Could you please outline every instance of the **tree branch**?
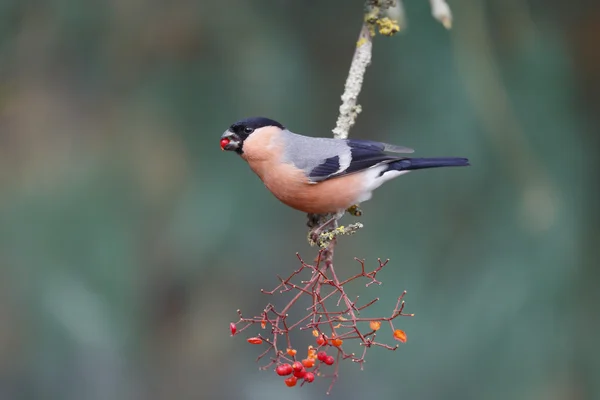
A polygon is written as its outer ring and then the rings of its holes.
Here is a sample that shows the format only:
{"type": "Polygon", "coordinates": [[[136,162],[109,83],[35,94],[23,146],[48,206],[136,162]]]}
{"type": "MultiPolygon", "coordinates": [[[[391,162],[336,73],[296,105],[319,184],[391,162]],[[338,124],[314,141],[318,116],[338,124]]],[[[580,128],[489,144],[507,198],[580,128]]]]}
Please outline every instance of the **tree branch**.
{"type": "Polygon", "coordinates": [[[349,131],[355,123],[357,117],[361,110],[360,106],[356,103],[361,90],[366,70],[371,62],[373,45],[371,31],[367,22],[364,22],[361,29],[347,79],[345,85],[344,91],[341,97],[342,103],[339,109],[340,113],[337,120],[336,126],[333,130],[334,139],[346,139],[349,135],[349,131]]]}

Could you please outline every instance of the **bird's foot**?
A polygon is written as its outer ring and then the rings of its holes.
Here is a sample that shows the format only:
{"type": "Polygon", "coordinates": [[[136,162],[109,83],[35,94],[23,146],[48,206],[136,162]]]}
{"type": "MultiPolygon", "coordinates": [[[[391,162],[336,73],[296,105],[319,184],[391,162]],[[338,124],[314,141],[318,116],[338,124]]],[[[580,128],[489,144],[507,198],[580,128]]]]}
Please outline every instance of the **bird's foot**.
{"type": "Polygon", "coordinates": [[[358,217],[362,216],[362,211],[359,207],[359,204],[354,204],[346,210],[349,214],[353,216],[358,217]]]}
{"type": "Polygon", "coordinates": [[[320,222],[324,215],[318,214],[307,213],[307,225],[312,231],[320,225],[320,222]]]}

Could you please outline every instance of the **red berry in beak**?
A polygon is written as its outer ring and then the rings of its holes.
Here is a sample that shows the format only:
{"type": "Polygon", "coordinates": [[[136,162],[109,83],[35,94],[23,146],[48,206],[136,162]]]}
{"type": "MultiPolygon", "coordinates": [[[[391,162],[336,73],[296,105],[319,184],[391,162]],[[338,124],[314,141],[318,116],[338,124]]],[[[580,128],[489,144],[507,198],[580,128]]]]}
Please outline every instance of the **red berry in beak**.
{"type": "Polygon", "coordinates": [[[220,144],[221,150],[224,150],[225,146],[226,146],[230,143],[230,139],[228,138],[223,138],[220,140],[220,144]]]}

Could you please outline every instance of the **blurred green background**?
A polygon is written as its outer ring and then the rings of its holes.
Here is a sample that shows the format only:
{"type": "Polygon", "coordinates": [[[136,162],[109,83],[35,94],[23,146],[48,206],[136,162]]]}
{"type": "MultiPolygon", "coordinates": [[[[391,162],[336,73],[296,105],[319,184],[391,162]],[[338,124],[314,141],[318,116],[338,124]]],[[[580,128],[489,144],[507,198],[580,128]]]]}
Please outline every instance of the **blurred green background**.
{"type": "MultiPolygon", "coordinates": [[[[254,361],[259,349],[229,335],[228,326],[239,306],[248,314],[258,313],[270,299],[258,292],[297,266],[296,250],[309,261],[316,252],[306,244],[305,216],[278,203],[237,155],[220,152],[217,139],[233,121],[256,114],[277,119],[295,132],[328,137],[336,121],[341,94],[361,22],[363,1],[205,0],[0,0],[0,399],[277,399],[324,398],[327,386],[324,382],[290,390],[271,372],[259,372],[254,361]]],[[[377,257],[392,259],[379,287],[355,286],[362,298],[381,297],[372,314],[389,314],[400,291],[407,289],[407,311],[417,315],[397,322],[409,337],[396,353],[373,348],[363,371],[346,364],[330,398],[425,399],[600,399],[600,330],[598,172],[600,165],[600,1],[478,0],[449,1],[454,13],[454,29],[447,31],[431,17],[427,0],[406,0],[408,28],[395,38],[376,37],[373,60],[360,100],[363,110],[351,137],[385,141],[416,148],[418,156],[466,156],[473,162],[470,168],[414,172],[383,187],[363,207],[365,229],[337,244],[337,272],[351,274],[357,266],[352,257],[364,258],[374,267],[377,257]]]]}

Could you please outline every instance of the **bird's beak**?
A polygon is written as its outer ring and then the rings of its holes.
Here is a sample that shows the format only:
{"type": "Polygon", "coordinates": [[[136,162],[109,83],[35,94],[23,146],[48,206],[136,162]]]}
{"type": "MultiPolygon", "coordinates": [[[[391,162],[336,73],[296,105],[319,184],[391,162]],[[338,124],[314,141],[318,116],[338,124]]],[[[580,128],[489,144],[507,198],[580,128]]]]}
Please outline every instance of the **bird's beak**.
{"type": "Polygon", "coordinates": [[[234,151],[238,149],[240,145],[240,138],[234,133],[228,130],[221,136],[220,144],[221,150],[226,151],[234,151]]]}

